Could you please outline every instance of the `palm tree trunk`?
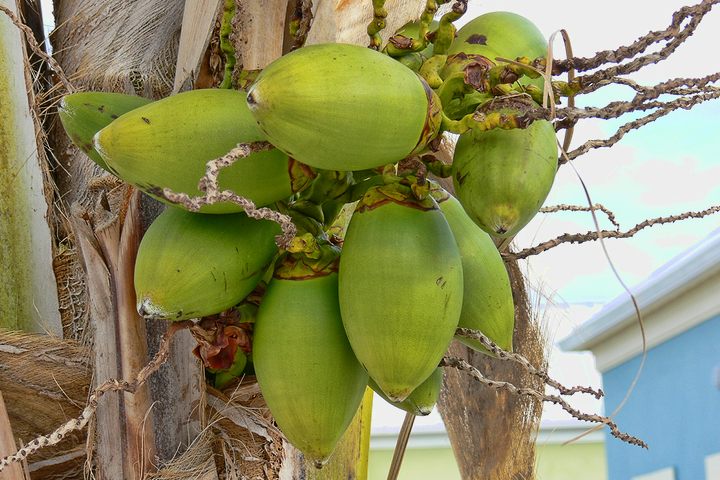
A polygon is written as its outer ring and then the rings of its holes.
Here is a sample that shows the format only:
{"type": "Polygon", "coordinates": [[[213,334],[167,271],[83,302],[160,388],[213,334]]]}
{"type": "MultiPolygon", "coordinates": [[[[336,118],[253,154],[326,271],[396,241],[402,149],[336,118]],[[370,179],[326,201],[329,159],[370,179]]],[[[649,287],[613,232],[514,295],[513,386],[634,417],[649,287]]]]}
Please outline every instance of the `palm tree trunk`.
{"type": "MultiPolygon", "coordinates": [[[[439,403],[439,409],[446,426],[463,480],[530,480],[535,478],[535,437],[538,430],[543,403],[531,397],[523,397],[504,391],[500,392],[481,384],[464,373],[453,369],[446,369],[443,389],[439,403]]],[[[544,341],[528,301],[525,280],[515,260],[506,264],[511,281],[515,306],[515,328],[513,342],[516,352],[527,358],[533,365],[544,366],[546,362],[544,341]]],[[[543,391],[544,383],[510,362],[503,362],[472,350],[455,341],[449,354],[463,359],[479,369],[487,377],[501,380],[543,391]]]]}
{"type": "MultiPolygon", "coordinates": [[[[5,14],[0,15],[0,126],[0,328],[28,330],[62,335],[54,273],[52,268],[53,258],[50,226],[46,220],[51,189],[44,150],[42,129],[38,121],[36,100],[33,94],[31,73],[21,33],[5,14]]],[[[1,0],[0,5],[17,14],[16,2],[12,0],[1,0]]]]}
{"type": "MultiPolygon", "coordinates": [[[[74,263],[84,266],[83,280],[89,323],[93,331],[95,385],[111,378],[133,379],[156,345],[148,345],[147,338],[160,338],[167,324],[151,322],[148,326],[135,312],[134,287],[132,283],[134,258],[142,229],[158,211],[151,202],[141,209],[136,193],[104,174],[77,149],[70,147],[62,129],[56,127],[51,136],[51,145],[59,157],[58,182],[64,213],[73,220],[65,227],[72,244],[68,250],[76,255],[74,263]]],[[[154,98],[169,95],[183,8],[183,1],[111,2],[87,0],[64,0],[55,3],[56,28],[52,37],[57,59],[76,88],[135,93],[154,98]]],[[[177,338],[169,361],[152,381],[133,394],[107,395],[101,399],[90,444],[94,451],[95,474],[99,478],[141,479],[157,460],[163,462],[184,451],[199,432],[197,416],[192,413],[199,401],[202,375],[192,354],[189,334],[177,338]]]]}

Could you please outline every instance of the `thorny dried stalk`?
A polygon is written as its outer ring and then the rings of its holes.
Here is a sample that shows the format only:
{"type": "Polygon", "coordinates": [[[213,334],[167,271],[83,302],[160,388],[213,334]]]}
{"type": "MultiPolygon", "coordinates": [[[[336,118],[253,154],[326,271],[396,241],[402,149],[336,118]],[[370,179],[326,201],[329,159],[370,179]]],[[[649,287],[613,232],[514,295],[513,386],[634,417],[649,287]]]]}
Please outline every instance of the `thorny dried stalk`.
{"type": "Polygon", "coordinates": [[[79,416],[70,420],[49,434],[37,437],[25,445],[15,453],[0,459],[0,472],[10,464],[24,460],[30,455],[42,448],[58,444],[68,434],[73,431],[82,430],[93,417],[98,407],[100,398],[106,393],[110,391],[133,393],[147,381],[149,377],[163,365],[169,356],[172,338],[177,332],[192,325],[192,321],[184,321],[171,324],[166,334],[163,338],[158,351],[154,358],[144,367],[140,370],[132,382],[124,380],[112,379],[106,381],[94,390],[90,396],[85,407],[79,416]]]}
{"type": "MultiPolygon", "coordinates": [[[[573,108],[569,107],[557,109],[555,119],[556,130],[571,128],[580,120],[589,118],[602,119],[614,119],[630,113],[654,110],[652,113],[624,124],[608,139],[591,139],[558,160],[561,165],[582,155],[593,149],[610,147],[622,139],[625,134],[648,124],[678,109],[688,110],[707,101],[720,98],[720,88],[711,84],[720,80],[720,73],[715,73],[699,78],[681,78],[663,82],[653,86],[641,86],[629,79],[615,78],[606,84],[618,84],[628,86],[639,93],[630,101],[614,102],[602,107],[573,108]],[[679,97],[665,101],[656,100],[662,95],[673,95],[679,97]]],[[[532,112],[527,115],[533,120],[542,117],[541,112],[532,112]]]]}
{"type": "MultiPolygon", "coordinates": [[[[682,8],[673,14],[671,24],[664,30],[651,32],[637,40],[631,45],[603,51],[590,58],[573,57],[567,60],[554,60],[552,73],[556,75],[575,69],[582,72],[596,69],[612,63],[620,64],[571,80],[570,85],[577,89],[576,94],[586,94],[608,85],[614,84],[628,86],[638,93],[632,100],[624,102],[613,102],[603,107],[579,109],[573,106],[557,109],[555,116],[556,129],[571,128],[580,120],[586,118],[613,119],[628,113],[655,110],[651,113],[622,125],[610,138],[591,140],[569,152],[567,156],[572,160],[596,148],[605,148],[614,145],[628,132],[648,124],[678,109],[690,109],[704,102],[720,98],[720,88],[712,85],[720,79],[720,71],[700,78],[676,78],[650,86],[642,86],[630,79],[620,76],[633,73],[648,65],[657,63],[669,57],[695,30],[704,17],[720,0],[704,0],[698,4],[682,8]],[[667,44],[657,52],[639,56],[650,46],[663,42],[667,44]],[[681,97],[665,101],[657,100],[662,95],[681,97]]],[[[558,163],[562,164],[569,160],[561,156],[558,163]]]]}
{"type": "Polygon", "coordinates": [[[591,107],[580,109],[568,108],[558,109],[557,116],[559,123],[559,128],[564,128],[566,124],[585,118],[612,119],[634,111],[644,111],[657,108],[669,108],[679,102],[679,106],[672,108],[691,108],[690,102],[701,96],[703,102],[716,98],[720,88],[709,84],[720,81],[720,73],[715,73],[699,78],[683,78],[660,83],[654,86],[641,86],[631,80],[618,78],[612,82],[630,87],[638,93],[631,101],[613,102],[601,108],[591,107]],[[665,102],[655,100],[661,95],[671,95],[682,96],[680,98],[665,102]]]}
{"type": "Polygon", "coordinates": [[[538,254],[564,243],[584,243],[590,241],[598,240],[601,236],[605,239],[610,238],[627,238],[631,237],[641,230],[656,225],[671,223],[692,218],[702,218],[706,216],[720,212],[720,205],[716,205],[701,211],[692,211],[670,216],[652,218],[639,223],[627,231],[613,230],[591,231],[584,233],[569,234],[564,234],[535,246],[514,253],[510,252],[505,252],[501,255],[506,258],[521,259],[538,254]]]}
{"type": "Polygon", "coordinates": [[[282,230],[283,234],[276,237],[276,243],[283,248],[287,247],[296,234],[296,228],[289,216],[285,215],[266,207],[257,208],[253,201],[243,197],[230,190],[220,190],[218,178],[222,169],[230,166],[240,159],[244,158],[255,152],[265,151],[274,148],[269,142],[256,142],[245,144],[239,144],[229,152],[220,158],[208,161],[206,165],[206,174],[199,180],[198,188],[205,195],[192,197],[185,193],[177,193],[167,188],[152,193],[157,193],[170,202],[182,205],[189,210],[195,212],[199,211],[201,207],[222,202],[231,202],[241,206],[246,214],[252,218],[270,220],[279,224],[282,230]]]}
{"type": "Polygon", "coordinates": [[[602,86],[598,84],[611,78],[635,72],[645,66],[659,62],[669,57],[688,37],[692,35],[703,18],[715,4],[720,3],[720,0],[704,0],[700,3],[692,6],[685,6],[673,14],[671,24],[663,31],[653,31],[642,37],[629,46],[622,46],[615,49],[602,51],[589,58],[574,58],[566,60],[558,60],[553,63],[553,74],[563,73],[574,67],[579,72],[593,70],[610,63],[615,63],[619,64],[576,79],[582,87],[583,93],[589,93],[602,86]],[[634,58],[643,53],[650,45],[665,42],[666,46],[657,52],[634,58]],[[630,59],[634,59],[626,64],[619,63],[630,59]]]}
{"type": "Polygon", "coordinates": [[[495,343],[488,337],[479,331],[465,328],[457,328],[456,335],[476,340],[480,342],[483,346],[494,354],[499,359],[505,361],[512,361],[519,364],[531,374],[541,379],[548,385],[556,389],[563,395],[572,395],[576,393],[582,393],[589,394],[598,399],[602,398],[605,394],[601,390],[597,390],[590,387],[581,386],[567,387],[550,377],[547,371],[535,367],[522,355],[504,350],[495,343]]]}
{"type": "Polygon", "coordinates": [[[476,368],[464,360],[453,357],[444,357],[439,366],[455,368],[467,373],[478,381],[491,388],[499,390],[506,390],[516,395],[533,397],[541,401],[552,403],[558,405],[575,418],[581,420],[608,426],[613,436],[629,444],[639,446],[643,448],[648,448],[647,444],[641,440],[633,436],[619,430],[617,426],[612,420],[607,417],[593,414],[588,414],[581,412],[570,405],[562,398],[556,395],[546,394],[530,388],[518,387],[508,382],[500,381],[487,378],[476,368]]]}
{"type": "MultiPolygon", "coordinates": [[[[631,79],[620,77],[613,77],[605,81],[604,85],[615,84],[627,86],[641,94],[647,95],[647,100],[656,98],[663,94],[678,95],[691,95],[703,92],[703,89],[711,83],[717,82],[720,78],[720,72],[697,78],[677,78],[662,82],[654,86],[644,86],[639,84],[631,79]]],[[[637,97],[632,102],[636,102],[637,97]]]]}
{"type": "MultiPolygon", "coordinates": [[[[571,129],[579,120],[591,118],[600,119],[614,119],[630,113],[655,110],[644,116],[626,123],[619,127],[613,135],[605,139],[594,139],[587,142],[558,159],[560,165],[579,157],[596,148],[607,148],[613,146],[629,132],[649,124],[662,117],[680,109],[689,110],[702,103],[720,98],[720,88],[711,84],[720,80],[720,73],[715,73],[699,78],[685,78],[672,80],[652,86],[641,86],[629,79],[615,78],[605,84],[616,84],[628,86],[639,92],[632,100],[613,102],[602,107],[594,107],[578,108],[570,107],[555,109],[555,130],[571,129]],[[671,95],[679,97],[665,101],[656,100],[662,95],[671,95]]],[[[547,109],[539,108],[522,115],[526,123],[548,117],[547,109]]]]}
{"type": "Polygon", "coordinates": [[[577,211],[587,212],[593,210],[597,210],[601,211],[607,215],[608,219],[618,230],[621,228],[614,213],[602,204],[596,203],[592,207],[581,205],[573,205],[561,204],[547,207],[543,207],[538,211],[541,213],[554,213],[560,211],[568,211],[579,212],[577,211]]]}
{"type": "Polygon", "coordinates": [[[590,140],[567,154],[567,158],[561,158],[558,163],[563,164],[580,156],[593,149],[610,147],[619,141],[627,133],[650,123],[678,109],[684,109],[688,110],[706,101],[720,98],[720,89],[713,87],[706,87],[710,90],[701,94],[680,98],[666,102],[654,101],[633,106],[630,102],[618,102],[600,109],[588,108],[581,110],[577,109],[572,112],[559,112],[559,114],[568,113],[566,120],[572,118],[572,125],[579,118],[600,118],[605,119],[616,118],[627,113],[657,109],[652,113],[622,125],[610,138],[590,140]]]}
{"type": "Polygon", "coordinates": [[[51,56],[47,54],[43,48],[39,45],[34,36],[32,29],[21,21],[11,10],[4,6],[0,5],[0,11],[4,13],[12,22],[16,27],[22,31],[28,44],[35,54],[45,61],[55,73],[67,91],[67,93],[72,93],[74,89],[58,62],[51,56]]]}

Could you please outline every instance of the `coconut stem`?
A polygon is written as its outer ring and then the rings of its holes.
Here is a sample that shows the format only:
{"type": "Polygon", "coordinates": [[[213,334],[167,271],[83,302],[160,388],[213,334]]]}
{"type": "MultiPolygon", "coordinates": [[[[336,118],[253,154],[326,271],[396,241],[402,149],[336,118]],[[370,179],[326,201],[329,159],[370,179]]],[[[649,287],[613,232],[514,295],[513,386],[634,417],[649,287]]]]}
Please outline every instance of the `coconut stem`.
{"type": "Polygon", "coordinates": [[[409,38],[402,35],[397,35],[392,37],[386,46],[383,51],[387,54],[393,57],[401,57],[415,52],[419,52],[427,48],[429,41],[427,37],[431,24],[438,7],[436,0],[427,0],[425,8],[419,20],[419,28],[417,38],[409,38]]]}
{"type": "Polygon", "coordinates": [[[420,68],[419,73],[431,88],[436,89],[442,85],[443,81],[440,72],[446,64],[447,56],[445,55],[433,55],[431,58],[424,62],[420,68]]]}
{"type": "MultiPolygon", "coordinates": [[[[515,84],[520,77],[538,78],[540,74],[532,65],[528,57],[520,57],[515,61],[499,58],[490,60],[505,62],[498,65],[493,65],[486,58],[450,56],[443,66],[430,62],[426,62],[421,71],[425,78],[434,85],[441,82],[437,87],[437,93],[443,106],[447,106],[455,98],[463,98],[467,95],[476,92],[494,96],[503,96],[523,94],[528,94],[538,104],[542,103],[542,89],[532,85],[523,86],[515,84]],[[443,79],[439,77],[440,70],[445,65],[451,66],[454,71],[443,79]]],[[[553,82],[553,92],[571,94],[574,89],[566,83],[553,82]]]]}
{"type": "Polygon", "coordinates": [[[464,72],[457,72],[447,77],[437,90],[437,93],[443,106],[448,105],[456,97],[464,96],[464,94],[468,88],[467,84],[465,82],[465,76],[464,72]]]}
{"type": "Polygon", "coordinates": [[[441,131],[446,131],[457,134],[463,134],[470,130],[478,132],[499,128],[506,130],[517,128],[526,128],[531,125],[534,121],[542,119],[549,120],[547,111],[531,111],[524,113],[513,113],[498,111],[494,111],[487,113],[476,111],[465,116],[459,120],[453,120],[443,113],[441,127],[441,131]]]}
{"type": "Polygon", "coordinates": [[[367,28],[367,32],[370,38],[369,48],[376,50],[380,49],[382,43],[382,39],[380,33],[386,26],[386,19],[388,12],[384,7],[385,3],[385,0],[372,0],[373,8],[373,19],[367,28]]]}
{"type": "Polygon", "coordinates": [[[407,412],[399,434],[388,475],[387,480],[395,480],[397,479],[402,462],[409,438],[411,433],[415,418],[415,415],[407,412]]]}
{"type": "Polygon", "coordinates": [[[430,27],[438,8],[437,2],[434,0],[427,0],[425,8],[420,18],[419,35],[419,40],[423,43],[423,47],[414,51],[420,51],[427,47],[428,43],[429,43],[427,38],[430,27]]]}
{"type": "Polygon", "coordinates": [[[233,72],[236,62],[235,51],[230,39],[230,35],[232,31],[232,21],[235,11],[235,0],[224,0],[222,23],[220,31],[220,48],[225,57],[225,65],[223,79],[220,88],[228,89],[232,87],[232,78],[233,72]]]}
{"type": "Polygon", "coordinates": [[[453,23],[463,16],[467,9],[468,0],[458,0],[453,4],[452,9],[441,17],[438,28],[435,33],[434,46],[434,54],[446,54],[450,47],[455,37],[456,29],[453,23]]]}

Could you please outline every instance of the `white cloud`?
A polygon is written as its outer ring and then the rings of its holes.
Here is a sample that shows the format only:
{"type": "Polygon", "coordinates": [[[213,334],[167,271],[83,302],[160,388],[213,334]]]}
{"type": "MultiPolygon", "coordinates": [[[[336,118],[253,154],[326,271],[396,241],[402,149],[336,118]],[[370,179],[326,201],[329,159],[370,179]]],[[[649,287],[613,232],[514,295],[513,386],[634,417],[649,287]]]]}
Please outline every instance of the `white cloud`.
{"type": "MultiPolygon", "coordinates": [[[[579,245],[563,245],[528,259],[529,264],[527,268],[533,283],[541,286],[547,294],[556,294],[559,300],[569,302],[596,301],[607,301],[620,293],[624,290],[615,277],[598,241],[579,245]]],[[[627,240],[607,240],[606,245],[611,259],[624,282],[631,285],[643,279],[659,266],[657,258],[647,251],[642,242],[627,240]]]]}
{"type": "Polygon", "coordinates": [[[653,243],[660,248],[670,248],[675,249],[680,248],[684,248],[689,244],[695,243],[701,240],[703,236],[683,232],[678,234],[667,234],[653,238],[653,243]]]}
{"type": "Polygon", "coordinates": [[[637,184],[640,191],[639,200],[649,206],[660,207],[675,207],[676,211],[686,205],[701,204],[714,196],[716,200],[720,199],[720,185],[717,181],[720,177],[720,165],[710,165],[704,164],[694,157],[684,157],[678,161],[676,159],[656,158],[635,166],[629,173],[638,178],[642,178],[642,182],[637,184]]]}

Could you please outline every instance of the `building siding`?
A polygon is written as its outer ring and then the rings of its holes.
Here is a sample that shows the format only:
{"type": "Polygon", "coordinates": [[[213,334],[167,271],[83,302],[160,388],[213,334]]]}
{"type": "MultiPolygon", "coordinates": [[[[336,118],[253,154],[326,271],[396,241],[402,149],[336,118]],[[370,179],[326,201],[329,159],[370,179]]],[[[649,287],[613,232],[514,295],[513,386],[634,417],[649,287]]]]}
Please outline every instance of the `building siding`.
{"type": "MultiPolygon", "coordinates": [[[[536,480],[607,480],[604,447],[604,443],[576,443],[567,445],[553,444],[537,444],[536,480]]],[[[461,480],[461,476],[451,448],[420,448],[407,450],[399,475],[398,480],[461,480]]],[[[394,451],[386,449],[371,450],[369,458],[369,473],[368,480],[386,480],[394,451]]],[[[478,458],[479,463],[483,460],[478,458]]]]}
{"type": "MultiPolygon", "coordinates": [[[[609,480],[629,480],[635,476],[670,467],[675,467],[675,480],[705,480],[704,458],[720,451],[720,393],[715,378],[720,367],[720,316],[716,316],[649,350],[643,373],[632,395],[616,418],[620,429],[644,440],[650,446],[648,450],[626,444],[607,434],[606,446],[609,480]]],[[[640,363],[640,355],[604,373],[603,380],[606,397],[606,413],[612,413],[625,396],[640,363]]]]}
{"type": "Polygon", "coordinates": [[[537,445],[536,480],[607,480],[607,468],[605,462],[605,445],[601,443],[573,443],[566,445],[559,444],[551,445],[537,445]]]}

